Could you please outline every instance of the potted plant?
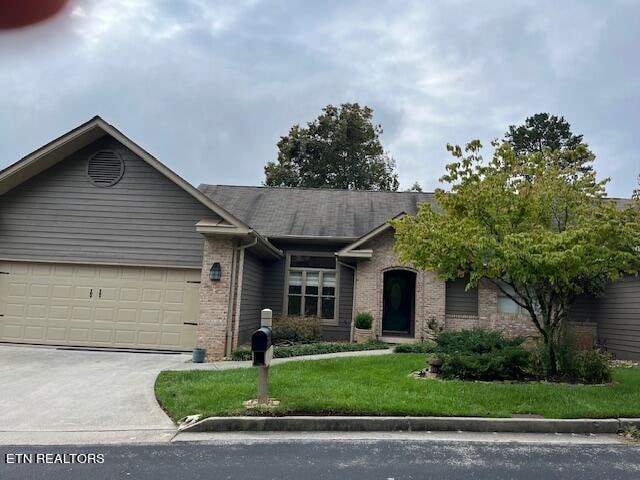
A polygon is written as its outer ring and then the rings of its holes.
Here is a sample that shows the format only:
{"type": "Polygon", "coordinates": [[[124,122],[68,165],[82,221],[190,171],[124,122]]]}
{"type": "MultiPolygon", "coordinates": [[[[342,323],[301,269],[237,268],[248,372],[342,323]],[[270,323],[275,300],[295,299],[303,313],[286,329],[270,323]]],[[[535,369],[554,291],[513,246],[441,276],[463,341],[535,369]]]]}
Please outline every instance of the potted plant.
{"type": "Polygon", "coordinates": [[[368,312],[361,312],[356,315],[354,323],[355,328],[354,331],[354,341],[357,343],[363,343],[373,340],[373,335],[372,328],[373,316],[368,312]]]}

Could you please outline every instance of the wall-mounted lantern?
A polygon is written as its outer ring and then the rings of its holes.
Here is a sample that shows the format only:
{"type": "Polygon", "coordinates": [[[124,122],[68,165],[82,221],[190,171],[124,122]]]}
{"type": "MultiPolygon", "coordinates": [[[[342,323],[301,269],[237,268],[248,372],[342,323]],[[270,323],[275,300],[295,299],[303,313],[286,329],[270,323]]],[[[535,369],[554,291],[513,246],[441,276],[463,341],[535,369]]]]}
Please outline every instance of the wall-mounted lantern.
{"type": "Polygon", "coordinates": [[[218,262],[214,262],[211,267],[209,275],[210,280],[213,281],[220,281],[221,279],[222,274],[221,269],[221,264],[218,262]]]}

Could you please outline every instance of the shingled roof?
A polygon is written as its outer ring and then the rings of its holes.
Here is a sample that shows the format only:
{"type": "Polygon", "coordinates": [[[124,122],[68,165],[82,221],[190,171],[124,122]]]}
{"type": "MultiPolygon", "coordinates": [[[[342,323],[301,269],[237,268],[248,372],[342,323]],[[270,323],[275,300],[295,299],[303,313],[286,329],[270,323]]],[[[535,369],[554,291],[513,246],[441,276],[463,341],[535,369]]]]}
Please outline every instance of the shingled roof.
{"type": "Polygon", "coordinates": [[[203,184],[198,187],[202,192],[220,206],[264,236],[274,238],[281,238],[290,236],[309,237],[339,237],[347,239],[355,239],[369,232],[400,213],[416,214],[419,203],[434,203],[433,193],[339,190],[304,188],[281,188],[246,186],[210,185],[203,184]]]}

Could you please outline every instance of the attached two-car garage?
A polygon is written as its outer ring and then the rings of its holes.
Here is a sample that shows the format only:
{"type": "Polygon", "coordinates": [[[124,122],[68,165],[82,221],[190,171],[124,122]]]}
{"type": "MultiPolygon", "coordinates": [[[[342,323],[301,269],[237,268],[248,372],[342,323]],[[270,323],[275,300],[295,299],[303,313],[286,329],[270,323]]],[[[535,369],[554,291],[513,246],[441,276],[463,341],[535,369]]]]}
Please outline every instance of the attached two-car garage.
{"type": "Polygon", "coordinates": [[[0,341],[35,344],[127,348],[138,349],[173,350],[189,351],[194,347],[199,310],[200,269],[190,269],[85,265],[33,262],[0,262],[0,341]]]}

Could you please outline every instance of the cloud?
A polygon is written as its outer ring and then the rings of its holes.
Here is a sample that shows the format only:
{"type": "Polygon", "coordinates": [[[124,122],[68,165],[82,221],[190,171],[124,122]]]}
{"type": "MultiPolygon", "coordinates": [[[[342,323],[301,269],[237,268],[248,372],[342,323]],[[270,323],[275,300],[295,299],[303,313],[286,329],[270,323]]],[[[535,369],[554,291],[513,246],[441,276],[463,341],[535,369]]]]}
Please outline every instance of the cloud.
{"type": "Polygon", "coordinates": [[[599,154],[597,168],[603,176],[612,176],[611,193],[620,196],[629,195],[640,167],[636,154],[640,146],[636,131],[640,106],[639,67],[634,50],[640,39],[633,21],[640,9],[633,1],[605,5],[598,2],[470,2],[345,2],[235,1],[71,0],[65,12],[50,22],[17,32],[0,33],[0,89],[0,168],[94,115],[99,113],[192,182],[259,184],[263,178],[262,166],[275,157],[277,140],[294,124],[313,120],[324,104],[357,101],[372,106],[384,128],[383,142],[395,159],[404,186],[418,180],[427,188],[434,189],[448,159],[444,146],[477,138],[488,141],[503,134],[509,124],[522,122],[526,116],[541,111],[563,114],[599,154]]]}

